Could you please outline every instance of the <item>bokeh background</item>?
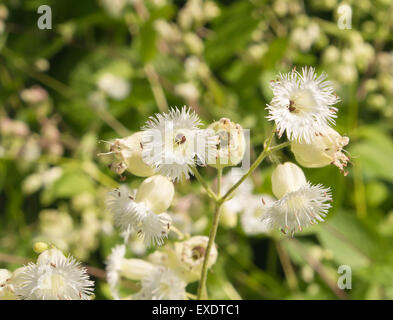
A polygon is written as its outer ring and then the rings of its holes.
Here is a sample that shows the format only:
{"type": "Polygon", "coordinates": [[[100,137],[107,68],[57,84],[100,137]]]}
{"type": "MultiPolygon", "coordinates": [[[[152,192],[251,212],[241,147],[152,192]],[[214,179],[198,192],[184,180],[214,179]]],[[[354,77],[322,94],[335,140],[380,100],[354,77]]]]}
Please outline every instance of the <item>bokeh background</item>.
{"type": "MultiPolygon", "coordinates": [[[[103,205],[106,192],[120,181],[118,176],[107,168],[110,159],[96,155],[109,147],[104,142],[139,130],[149,116],[173,106],[191,105],[207,123],[225,116],[251,130],[252,157],[261,150],[265,135],[270,129],[264,108],[273,96],[268,84],[278,73],[308,65],[327,72],[341,98],[336,129],[352,139],[347,149],[352,159],[347,178],[332,166],[319,169],[304,169],[308,180],[332,187],[334,202],[326,222],[297,234],[295,238],[260,235],[247,237],[239,223],[234,227],[220,226],[217,239],[219,259],[208,279],[210,298],[229,299],[393,299],[393,139],[393,2],[389,0],[345,1],[352,9],[352,29],[338,29],[338,8],[344,2],[336,0],[304,1],[296,0],[254,1],[94,0],[2,0],[0,6],[0,268],[14,269],[36,256],[31,247],[38,239],[50,242],[84,262],[96,280],[96,299],[112,299],[105,280],[104,261],[113,246],[122,241],[103,205]],[[341,264],[352,267],[352,289],[343,291],[337,288],[338,268],[341,264]],[[39,30],[37,8],[44,3],[52,8],[52,30],[39,30]]],[[[176,200],[171,210],[176,224],[181,230],[194,234],[207,234],[212,208],[195,181],[178,184],[176,200]]],[[[286,150],[256,171],[253,178],[256,193],[271,193],[270,178],[272,162],[294,160],[291,152],[286,150]]],[[[150,251],[134,238],[130,245],[130,256],[141,257],[150,251]]],[[[137,186],[141,180],[126,174],[126,183],[137,186]]],[[[206,168],[202,173],[212,182],[215,172],[206,168]]],[[[188,290],[195,291],[195,283],[188,290]]]]}

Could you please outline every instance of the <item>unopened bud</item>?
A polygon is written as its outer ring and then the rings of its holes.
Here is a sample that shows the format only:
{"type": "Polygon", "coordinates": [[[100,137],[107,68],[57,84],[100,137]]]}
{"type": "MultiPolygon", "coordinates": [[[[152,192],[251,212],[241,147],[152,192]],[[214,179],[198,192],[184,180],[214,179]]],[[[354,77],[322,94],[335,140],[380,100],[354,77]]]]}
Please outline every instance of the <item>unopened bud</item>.
{"type": "Polygon", "coordinates": [[[274,195],[279,199],[288,193],[295,191],[307,183],[306,178],[301,168],[294,164],[290,162],[286,162],[286,163],[278,165],[274,170],[272,174],[272,190],[274,195]]]}
{"type": "Polygon", "coordinates": [[[166,177],[159,175],[155,175],[144,180],[137,191],[135,201],[138,202],[144,202],[151,210],[157,214],[164,212],[169,208],[172,202],[175,192],[173,183],[166,177]]]}
{"type": "Polygon", "coordinates": [[[35,253],[39,254],[43,252],[49,248],[48,244],[43,242],[37,242],[33,245],[33,249],[35,253]]]}
{"type": "Polygon", "coordinates": [[[141,280],[150,272],[154,269],[154,265],[146,261],[139,259],[123,259],[121,267],[121,274],[125,277],[131,280],[141,280]]]}

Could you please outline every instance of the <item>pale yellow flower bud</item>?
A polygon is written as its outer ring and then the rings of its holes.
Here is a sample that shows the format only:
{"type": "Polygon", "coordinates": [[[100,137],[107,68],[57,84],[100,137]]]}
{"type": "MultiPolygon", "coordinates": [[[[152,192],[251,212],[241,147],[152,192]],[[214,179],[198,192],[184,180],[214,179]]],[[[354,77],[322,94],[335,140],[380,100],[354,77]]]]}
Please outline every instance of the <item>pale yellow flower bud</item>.
{"type": "Polygon", "coordinates": [[[309,144],[292,141],[291,145],[291,149],[298,163],[304,167],[313,168],[317,168],[326,166],[332,164],[338,167],[345,175],[344,168],[349,160],[349,158],[342,152],[344,147],[349,143],[349,138],[345,136],[343,137],[333,129],[329,128],[327,132],[314,138],[314,140],[309,144]]]}
{"type": "Polygon", "coordinates": [[[148,208],[150,208],[154,213],[158,214],[166,211],[170,206],[172,202],[175,192],[173,183],[166,177],[159,175],[155,175],[144,180],[137,191],[135,201],[138,202],[144,202],[148,208]]]}
{"type": "Polygon", "coordinates": [[[146,261],[139,259],[123,259],[121,267],[121,274],[125,277],[131,280],[142,280],[145,276],[146,275],[151,272],[154,268],[153,264],[150,263],[146,261]]]}
{"type": "Polygon", "coordinates": [[[110,152],[101,154],[100,155],[110,154],[114,154],[116,158],[119,162],[115,163],[110,166],[112,170],[119,174],[121,174],[126,170],[134,175],[142,177],[146,177],[154,175],[154,170],[143,161],[142,154],[143,147],[142,140],[143,132],[137,132],[123,139],[116,139],[114,143],[110,146],[110,152]]]}
{"type": "Polygon", "coordinates": [[[36,242],[33,246],[34,253],[35,252],[39,254],[43,252],[49,248],[47,247],[49,247],[47,243],[41,242],[36,242]]]}
{"type": "Polygon", "coordinates": [[[283,197],[287,193],[295,191],[307,183],[306,178],[301,168],[294,164],[290,162],[286,162],[286,163],[278,165],[273,171],[271,180],[272,182],[272,190],[274,195],[279,199],[283,197]]]}
{"type": "Polygon", "coordinates": [[[217,152],[216,157],[216,163],[210,163],[208,164],[214,167],[219,167],[234,166],[238,164],[242,160],[245,153],[246,144],[246,140],[244,134],[243,129],[240,125],[233,122],[227,118],[221,118],[220,120],[213,123],[209,126],[209,129],[213,130],[214,134],[218,136],[217,152]]]}

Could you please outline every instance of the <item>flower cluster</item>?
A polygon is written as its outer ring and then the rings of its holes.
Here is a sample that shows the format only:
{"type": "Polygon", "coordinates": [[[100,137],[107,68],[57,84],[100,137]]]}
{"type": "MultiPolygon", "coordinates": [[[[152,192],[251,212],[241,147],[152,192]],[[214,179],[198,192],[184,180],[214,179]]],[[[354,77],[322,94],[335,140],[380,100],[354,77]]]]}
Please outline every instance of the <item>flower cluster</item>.
{"type": "MultiPolygon", "coordinates": [[[[267,106],[269,120],[273,120],[275,125],[271,138],[265,141],[265,149],[248,172],[236,167],[222,178],[223,168],[237,166],[244,158],[247,144],[243,128],[225,117],[204,127],[197,114],[189,108],[175,108],[150,118],[140,131],[128,137],[114,140],[107,154],[114,154],[116,162],[109,166],[120,175],[127,171],[145,179],[136,190],[129,190],[125,184],[109,192],[106,204],[114,219],[115,224],[124,235],[124,244],[114,247],[107,261],[107,276],[114,299],[120,299],[119,288],[122,278],[139,281],[142,288],[127,299],[185,299],[187,295],[185,288],[187,284],[199,279],[203,288],[207,270],[216,262],[217,250],[213,244],[214,237],[196,236],[183,240],[184,235],[177,241],[156,251],[145,260],[125,257],[130,235],[134,234],[142,238],[147,246],[156,245],[161,246],[171,230],[179,236],[180,231],[173,227],[171,217],[167,212],[175,196],[174,183],[189,179],[193,174],[206,190],[208,195],[216,202],[215,222],[212,228],[217,228],[219,223],[230,228],[237,224],[239,213],[245,233],[251,235],[270,232],[275,229],[291,234],[324,220],[331,205],[332,198],[330,188],[308,182],[301,168],[290,161],[277,165],[272,174],[272,192],[274,196],[253,194],[253,184],[248,177],[266,155],[289,145],[298,163],[305,167],[315,168],[333,164],[343,172],[349,160],[343,149],[349,142],[349,137],[343,137],[332,128],[337,111],[335,105],[339,100],[325,74],[317,76],[314,69],[305,67],[300,74],[295,69],[272,82],[274,98],[267,106]],[[199,174],[197,166],[210,166],[217,169],[219,173],[216,184],[217,194],[212,190],[199,174]],[[273,148],[271,144],[276,133],[280,139],[285,131],[289,141],[273,148]]],[[[199,299],[203,293],[202,288],[198,293],[199,299]]]]}
{"type": "MultiPolygon", "coordinates": [[[[345,174],[344,169],[349,159],[343,152],[342,148],[348,144],[350,138],[341,136],[329,126],[333,124],[338,109],[334,106],[339,100],[325,74],[317,76],[314,68],[304,67],[301,74],[294,69],[289,73],[284,75],[280,74],[279,79],[272,82],[272,87],[274,96],[271,103],[267,107],[269,114],[268,119],[275,121],[278,135],[282,136],[286,132],[296,159],[302,166],[314,168],[334,164],[345,174]]],[[[308,182],[301,168],[289,162],[277,166],[272,175],[272,185],[273,193],[278,199],[267,208],[261,219],[265,229],[279,228],[284,233],[289,232],[293,235],[295,231],[300,231],[305,227],[322,221],[331,206],[329,202],[333,200],[330,193],[330,188],[326,188],[321,185],[313,185],[308,182]]]]}

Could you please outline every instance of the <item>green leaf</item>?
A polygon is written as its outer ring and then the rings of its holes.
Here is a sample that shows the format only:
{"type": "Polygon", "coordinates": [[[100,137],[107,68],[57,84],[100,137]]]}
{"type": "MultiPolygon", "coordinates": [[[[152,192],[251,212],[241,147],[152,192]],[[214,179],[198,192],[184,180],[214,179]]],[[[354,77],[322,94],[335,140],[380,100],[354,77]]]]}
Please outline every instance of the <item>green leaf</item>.
{"type": "Polygon", "coordinates": [[[154,59],[157,53],[156,41],[157,35],[153,25],[154,21],[153,20],[149,20],[141,27],[139,39],[140,43],[139,50],[140,55],[143,62],[146,63],[154,59]]]}
{"type": "Polygon", "coordinates": [[[357,162],[359,162],[365,174],[372,178],[381,178],[393,182],[393,168],[392,164],[393,154],[393,142],[384,132],[374,127],[364,127],[358,131],[360,137],[364,139],[359,142],[352,145],[349,149],[352,156],[357,162]]]}
{"type": "Polygon", "coordinates": [[[349,265],[352,267],[360,267],[368,265],[371,261],[370,256],[376,249],[377,243],[370,233],[363,226],[356,218],[353,214],[350,214],[343,211],[340,211],[322,225],[317,230],[317,235],[324,248],[333,251],[333,259],[339,264],[344,264],[349,265]]]}

